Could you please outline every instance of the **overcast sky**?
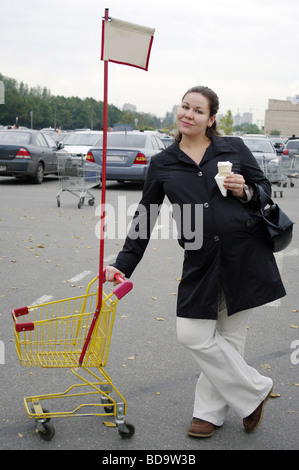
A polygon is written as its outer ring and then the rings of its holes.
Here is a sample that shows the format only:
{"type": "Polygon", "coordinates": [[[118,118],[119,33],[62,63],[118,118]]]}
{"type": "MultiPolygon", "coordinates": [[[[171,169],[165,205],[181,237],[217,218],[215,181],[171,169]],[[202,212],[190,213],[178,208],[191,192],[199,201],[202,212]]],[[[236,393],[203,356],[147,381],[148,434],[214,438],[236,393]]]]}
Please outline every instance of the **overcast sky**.
{"type": "Polygon", "coordinates": [[[124,103],[135,104],[138,112],[150,112],[161,118],[177,104],[187,89],[195,85],[206,85],[215,90],[220,99],[220,112],[225,114],[229,108],[233,113],[251,111],[255,122],[263,120],[269,99],[284,99],[299,92],[298,46],[299,42],[299,0],[185,0],[87,0],[18,0],[8,1],[0,0],[0,72],[4,75],[25,83],[32,87],[40,86],[48,88],[53,95],[88,97],[103,101],[103,63],[100,59],[101,43],[101,22],[106,7],[112,17],[155,28],[155,32],[148,72],[131,67],[109,63],[109,103],[121,108],[124,103]]]}

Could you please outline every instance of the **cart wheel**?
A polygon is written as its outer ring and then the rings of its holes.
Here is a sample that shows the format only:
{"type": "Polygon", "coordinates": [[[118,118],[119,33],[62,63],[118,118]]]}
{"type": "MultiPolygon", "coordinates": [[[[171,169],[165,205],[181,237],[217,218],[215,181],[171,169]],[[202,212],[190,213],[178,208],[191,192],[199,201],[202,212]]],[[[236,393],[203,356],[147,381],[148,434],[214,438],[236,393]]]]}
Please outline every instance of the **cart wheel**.
{"type": "Polygon", "coordinates": [[[114,409],[113,401],[109,398],[103,396],[101,399],[101,403],[107,405],[105,406],[104,407],[104,411],[107,413],[113,413],[114,409]],[[109,406],[109,404],[110,403],[113,405],[109,406]]]}
{"type": "Polygon", "coordinates": [[[84,203],[84,197],[81,197],[79,200],[78,205],[79,210],[84,203]]]}
{"type": "Polygon", "coordinates": [[[39,434],[42,439],[46,441],[51,441],[55,434],[55,429],[53,425],[47,422],[46,422],[44,423],[43,424],[43,431],[39,431],[39,434]]]}
{"type": "Polygon", "coordinates": [[[125,427],[128,429],[125,431],[118,429],[118,432],[122,439],[126,439],[131,438],[134,434],[135,433],[135,429],[134,425],[127,423],[126,423],[125,427]]]}
{"type": "Polygon", "coordinates": [[[60,200],[61,199],[57,198],[57,206],[60,207],[60,200]]]}
{"type": "Polygon", "coordinates": [[[94,199],[90,199],[88,202],[89,206],[93,206],[95,202],[95,200],[94,199]]]}
{"type": "MultiPolygon", "coordinates": [[[[43,408],[43,413],[48,413],[51,412],[47,409],[43,408]]],[[[51,418],[44,418],[46,423],[50,422],[51,418]]]]}
{"type": "MultiPolygon", "coordinates": [[[[46,423],[50,422],[51,418],[50,417],[48,418],[42,418],[43,421],[41,422],[46,423]]],[[[48,409],[42,408],[42,412],[45,413],[49,413],[50,411],[48,409]]],[[[34,415],[34,411],[35,412],[33,407],[31,407],[31,411],[34,415]]],[[[35,417],[36,422],[40,421],[38,420],[40,419],[36,419],[35,417]]]]}

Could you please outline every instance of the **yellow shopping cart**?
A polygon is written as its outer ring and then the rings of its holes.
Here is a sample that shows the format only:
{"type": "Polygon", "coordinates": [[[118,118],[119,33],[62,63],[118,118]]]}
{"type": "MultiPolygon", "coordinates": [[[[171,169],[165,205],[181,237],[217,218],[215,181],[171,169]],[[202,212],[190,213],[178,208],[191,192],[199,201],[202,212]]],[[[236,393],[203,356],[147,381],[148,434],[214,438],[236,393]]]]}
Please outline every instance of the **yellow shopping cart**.
{"type": "Polygon", "coordinates": [[[24,402],[27,415],[35,420],[38,431],[42,439],[51,440],[55,433],[55,429],[50,421],[52,417],[94,416],[114,416],[116,425],[121,438],[130,438],[134,433],[134,426],[125,421],[127,402],[113,384],[110,378],[104,369],[106,365],[117,303],[133,287],[132,282],[117,276],[120,283],[108,296],[102,291],[102,299],[99,299],[99,288],[96,282],[98,276],[90,282],[84,295],[32,306],[19,308],[12,311],[14,323],[16,352],[22,366],[50,368],[69,368],[74,375],[80,379],[80,383],[71,386],[63,392],[25,397],[24,402]],[[60,411],[50,411],[43,406],[44,402],[61,399],[65,407],[66,398],[79,400],[88,396],[93,402],[75,404],[71,409],[60,411]],[[87,342],[88,334],[93,324],[92,333],[87,342]],[[101,307],[99,313],[95,314],[99,304],[101,307]],[[99,400],[94,402],[95,395],[99,400]],[[81,351],[85,350],[83,357],[81,351]],[[95,367],[96,373],[92,371],[95,367]]]}

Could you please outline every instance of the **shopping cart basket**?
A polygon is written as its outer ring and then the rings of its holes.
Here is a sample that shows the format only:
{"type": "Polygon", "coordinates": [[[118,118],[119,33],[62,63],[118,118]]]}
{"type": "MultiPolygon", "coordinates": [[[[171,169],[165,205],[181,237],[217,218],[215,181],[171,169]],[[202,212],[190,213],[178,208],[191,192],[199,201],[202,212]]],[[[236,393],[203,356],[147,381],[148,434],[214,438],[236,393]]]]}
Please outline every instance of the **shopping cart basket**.
{"type": "Polygon", "coordinates": [[[285,169],[282,163],[280,158],[278,158],[268,161],[263,154],[262,156],[258,157],[256,156],[255,158],[263,172],[271,184],[272,193],[275,198],[278,194],[283,198],[283,191],[282,187],[286,186],[287,177],[285,169]]]}
{"type": "Polygon", "coordinates": [[[63,155],[58,157],[58,174],[61,184],[61,189],[56,196],[57,200],[57,206],[60,207],[60,197],[62,192],[67,191],[79,198],[78,207],[79,209],[84,203],[85,197],[89,197],[88,203],[90,206],[94,205],[95,198],[89,190],[91,188],[101,184],[101,166],[91,162],[86,161],[84,157],[75,157],[63,155]]]}
{"type": "Polygon", "coordinates": [[[298,179],[299,177],[299,155],[294,155],[292,158],[288,168],[287,175],[287,176],[290,180],[290,185],[293,186],[294,186],[293,179],[298,179]]]}
{"type": "Polygon", "coordinates": [[[98,287],[94,293],[92,287],[96,285],[97,277],[90,282],[84,295],[32,306],[14,309],[12,313],[14,322],[16,351],[22,366],[50,368],[69,368],[74,375],[80,379],[80,383],[70,386],[66,391],[44,395],[29,396],[24,398],[24,404],[28,417],[34,419],[40,436],[45,440],[51,440],[55,433],[55,429],[49,421],[53,417],[94,416],[114,416],[116,425],[121,438],[130,438],[134,433],[134,426],[125,422],[126,408],[126,402],[123,397],[113,384],[110,378],[104,369],[107,360],[117,302],[132,289],[132,282],[116,276],[121,283],[108,295],[102,293],[101,309],[96,321],[82,364],[79,364],[82,351],[90,327],[95,318],[95,313],[98,303],[98,287]],[[76,402],[70,410],[50,411],[42,404],[61,398],[64,406],[66,401],[70,405],[71,399],[76,402]],[[77,403],[83,397],[99,398],[96,402],[88,403],[77,403]],[[96,373],[89,369],[96,368],[96,373]]]}

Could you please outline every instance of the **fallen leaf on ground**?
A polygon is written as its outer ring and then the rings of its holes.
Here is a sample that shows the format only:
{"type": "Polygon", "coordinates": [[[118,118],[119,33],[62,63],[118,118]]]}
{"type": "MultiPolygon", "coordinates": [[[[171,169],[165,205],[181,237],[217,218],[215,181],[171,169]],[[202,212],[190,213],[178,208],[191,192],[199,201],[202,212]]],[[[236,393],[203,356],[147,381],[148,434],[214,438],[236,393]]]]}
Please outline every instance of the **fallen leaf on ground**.
{"type": "Polygon", "coordinates": [[[297,329],[299,329],[299,326],[297,326],[292,324],[288,325],[292,328],[297,329]]]}
{"type": "Polygon", "coordinates": [[[111,422],[103,422],[103,424],[107,427],[116,427],[117,425],[115,423],[111,422]]]}

